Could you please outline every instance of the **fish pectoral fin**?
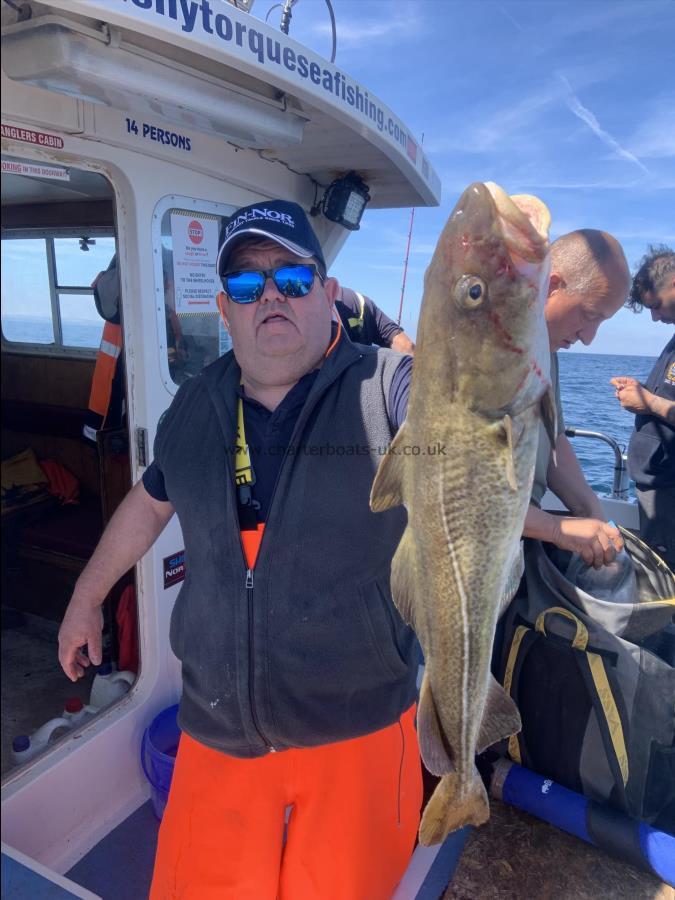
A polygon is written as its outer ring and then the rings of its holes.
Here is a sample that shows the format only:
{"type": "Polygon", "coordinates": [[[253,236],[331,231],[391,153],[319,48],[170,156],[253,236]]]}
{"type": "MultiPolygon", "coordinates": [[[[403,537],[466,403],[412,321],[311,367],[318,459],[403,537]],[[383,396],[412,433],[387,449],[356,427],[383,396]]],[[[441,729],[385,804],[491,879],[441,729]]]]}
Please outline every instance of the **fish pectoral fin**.
{"type": "Polygon", "coordinates": [[[501,425],[505,432],[506,444],[505,456],[507,481],[511,489],[515,492],[518,488],[515,469],[514,456],[514,448],[515,446],[513,421],[510,415],[504,415],[501,425]]]}
{"type": "Polygon", "coordinates": [[[390,580],[392,595],[395,604],[404,621],[417,631],[414,612],[415,606],[415,588],[418,581],[416,573],[416,561],[414,551],[414,543],[411,530],[407,527],[400,541],[392,562],[391,580],[390,580]]]}
{"type": "Polygon", "coordinates": [[[425,671],[421,688],[417,717],[418,737],[421,755],[427,770],[434,775],[441,776],[455,770],[443,732],[427,672],[425,671]]]}
{"type": "Polygon", "coordinates": [[[489,678],[488,694],[477,740],[476,752],[481,753],[489,747],[520,731],[522,726],[520,715],[515,702],[491,674],[489,678]]]}
{"type": "Polygon", "coordinates": [[[458,773],[448,774],[441,779],[423,812],[419,833],[420,843],[425,846],[441,843],[449,834],[466,825],[480,825],[488,820],[490,811],[487,792],[476,771],[472,780],[463,790],[458,773]]]}
{"type": "Polygon", "coordinates": [[[555,397],[554,393],[550,385],[548,389],[542,397],[540,401],[540,417],[545,429],[554,453],[558,434],[558,421],[555,397]]]}
{"type": "Polygon", "coordinates": [[[373,512],[380,512],[403,503],[402,491],[404,459],[401,449],[406,440],[405,422],[395,436],[385,456],[380,463],[373,482],[370,495],[370,507],[373,512]]]}

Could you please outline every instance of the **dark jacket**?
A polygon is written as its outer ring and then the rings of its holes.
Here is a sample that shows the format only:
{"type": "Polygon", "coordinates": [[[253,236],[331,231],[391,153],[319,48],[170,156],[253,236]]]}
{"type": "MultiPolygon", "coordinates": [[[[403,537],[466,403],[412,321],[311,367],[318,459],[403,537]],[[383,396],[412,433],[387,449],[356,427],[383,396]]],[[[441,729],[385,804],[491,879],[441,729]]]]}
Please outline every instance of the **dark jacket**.
{"type": "Polygon", "coordinates": [[[356,346],[343,339],[324,362],[299,417],[289,451],[281,467],[254,573],[247,573],[240,540],[233,477],[237,389],[241,373],[231,352],[182,385],[157,434],[155,456],[164,476],[167,493],[179,516],[186,547],[186,578],[173,610],[170,633],[172,649],[182,661],[183,689],[179,718],[181,727],[198,741],[238,757],[259,756],[273,749],[319,745],[373,732],[394,722],[414,700],[417,663],[414,636],[395,610],[389,590],[390,564],[406,522],[402,508],[374,515],[369,508],[369,492],[381,455],[392,439],[385,401],[400,356],[392,352],[356,346]]]}
{"type": "MultiPolygon", "coordinates": [[[[640,489],[648,490],[675,486],[675,428],[661,417],[647,414],[638,414],[635,418],[635,427],[630,440],[628,454],[629,473],[640,489]]],[[[664,349],[648,378],[645,387],[652,393],[670,400],[675,400],[675,337],[672,337],[664,349]]]]}

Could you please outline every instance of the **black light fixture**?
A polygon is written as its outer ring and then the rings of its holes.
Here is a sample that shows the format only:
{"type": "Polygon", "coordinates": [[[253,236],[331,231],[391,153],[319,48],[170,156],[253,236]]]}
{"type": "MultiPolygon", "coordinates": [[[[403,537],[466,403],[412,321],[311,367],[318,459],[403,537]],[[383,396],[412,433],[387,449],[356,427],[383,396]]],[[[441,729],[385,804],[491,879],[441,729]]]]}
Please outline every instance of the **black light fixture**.
{"type": "Polygon", "coordinates": [[[96,245],[96,240],[85,236],[79,237],[79,246],[82,251],[88,252],[91,245],[96,245]]]}
{"type": "Polygon", "coordinates": [[[368,187],[357,173],[353,171],[335,180],[329,185],[319,206],[326,218],[339,224],[349,230],[359,230],[361,217],[370,198],[368,187]]]}

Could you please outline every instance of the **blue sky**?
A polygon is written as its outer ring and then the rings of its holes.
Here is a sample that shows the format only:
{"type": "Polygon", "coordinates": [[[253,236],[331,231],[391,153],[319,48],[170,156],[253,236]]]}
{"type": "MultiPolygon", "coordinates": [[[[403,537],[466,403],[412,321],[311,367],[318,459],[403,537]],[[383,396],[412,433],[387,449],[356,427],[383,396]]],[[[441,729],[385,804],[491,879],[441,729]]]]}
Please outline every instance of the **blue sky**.
{"type": "MultiPolygon", "coordinates": [[[[333,0],[338,32],[336,63],[389,105],[423,143],[443,183],[442,206],[416,210],[402,323],[411,334],[415,331],[422,291],[422,278],[438,236],[461,191],[474,180],[495,180],[511,193],[535,193],[545,201],[552,213],[552,238],[580,226],[610,230],[621,242],[632,270],[650,243],[666,243],[675,248],[675,77],[673,73],[674,0],[472,0],[389,0],[333,0]]],[[[368,294],[394,319],[398,313],[410,210],[372,211],[365,214],[361,230],[350,237],[333,270],[344,284],[368,294]]],[[[658,355],[672,332],[672,327],[652,322],[648,315],[622,310],[601,328],[589,352],[658,355]]],[[[327,7],[321,0],[303,0],[294,7],[290,35],[330,59],[331,35],[327,7]]],[[[271,4],[258,0],[252,13],[264,19],[271,4]]],[[[278,26],[279,8],[269,18],[278,26]]]]}

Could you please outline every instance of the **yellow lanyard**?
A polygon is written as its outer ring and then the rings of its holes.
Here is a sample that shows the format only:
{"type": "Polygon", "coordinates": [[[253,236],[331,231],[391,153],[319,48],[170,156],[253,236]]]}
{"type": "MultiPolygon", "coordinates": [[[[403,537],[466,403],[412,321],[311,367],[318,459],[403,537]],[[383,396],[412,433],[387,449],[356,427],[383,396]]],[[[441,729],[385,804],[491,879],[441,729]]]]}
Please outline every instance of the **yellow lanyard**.
{"type": "MultiPolygon", "coordinates": [[[[251,496],[250,487],[256,480],[250,457],[249,448],[246,440],[244,423],[243,402],[241,397],[238,398],[235,469],[235,485],[240,489],[239,494],[240,503],[247,505],[251,503],[251,496]]],[[[342,326],[338,318],[337,332],[325,354],[326,358],[332,352],[340,337],[342,326]]]]}
{"type": "Polygon", "coordinates": [[[244,424],[243,403],[241,396],[238,401],[236,445],[235,466],[235,483],[237,487],[247,485],[249,486],[256,482],[251,462],[249,450],[246,440],[244,424]]]}

